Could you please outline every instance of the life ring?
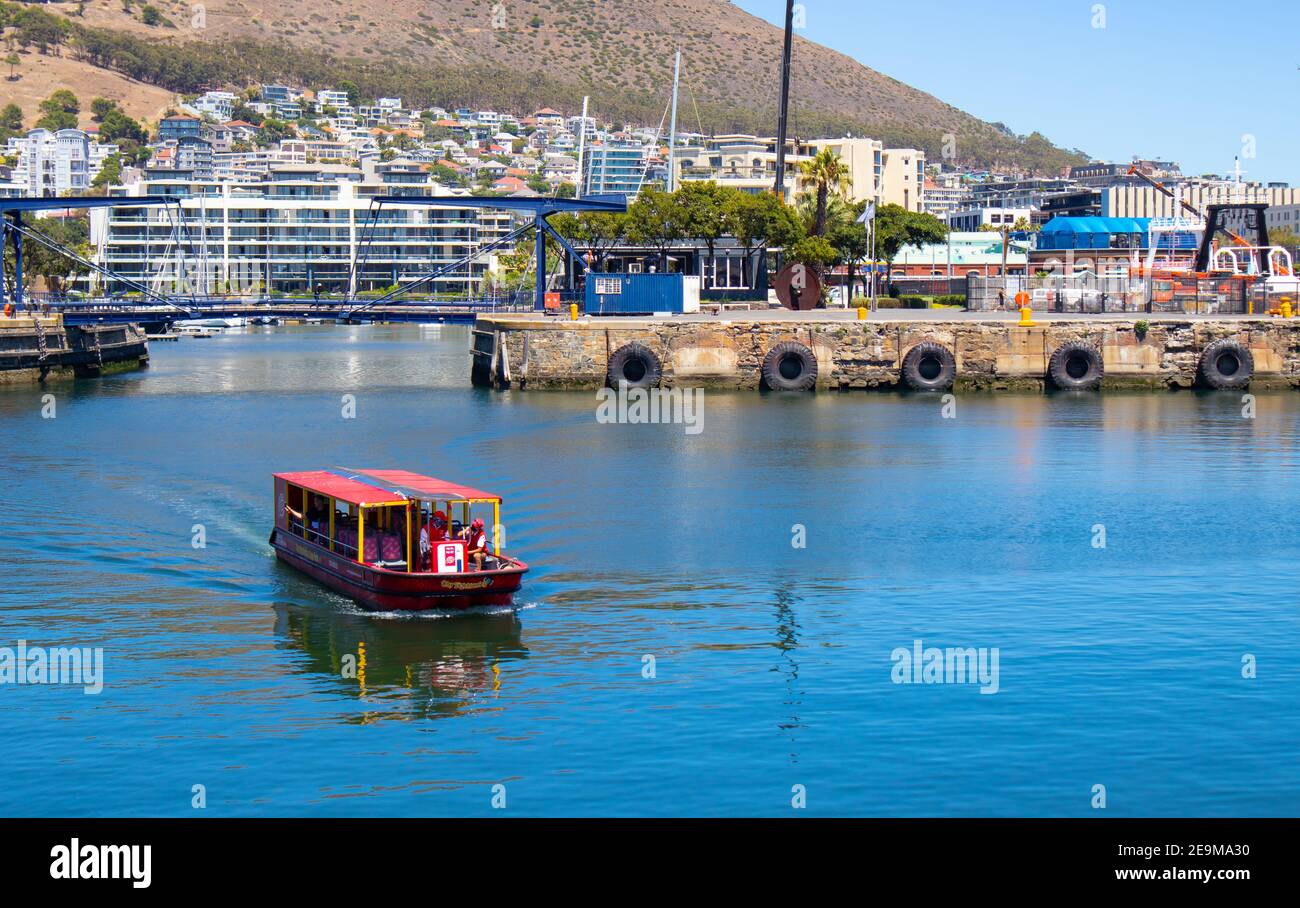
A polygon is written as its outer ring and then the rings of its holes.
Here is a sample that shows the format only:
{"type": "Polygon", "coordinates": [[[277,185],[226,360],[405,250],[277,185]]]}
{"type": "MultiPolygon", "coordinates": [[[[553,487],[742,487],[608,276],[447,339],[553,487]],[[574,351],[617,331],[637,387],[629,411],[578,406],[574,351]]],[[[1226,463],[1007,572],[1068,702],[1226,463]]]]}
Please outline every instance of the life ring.
{"type": "Polygon", "coordinates": [[[1200,358],[1199,371],[1204,381],[1209,387],[1219,390],[1235,390],[1247,387],[1253,375],[1254,367],[1253,356],[1248,347],[1230,337],[1215,342],[1206,347],[1200,358]]]}
{"type": "Polygon", "coordinates": [[[1081,341],[1073,341],[1062,345],[1054,351],[1049,361],[1048,374],[1054,385],[1059,389],[1087,391],[1097,389],[1101,384],[1104,374],[1104,365],[1101,353],[1095,346],[1081,341]]]}
{"type": "Polygon", "coordinates": [[[763,381],[768,389],[782,391],[806,391],[815,388],[818,371],[818,364],[812,350],[803,344],[795,342],[785,342],[778,344],[769,351],[764,359],[761,372],[763,381]]]}
{"type": "Polygon", "coordinates": [[[918,391],[941,391],[951,387],[956,377],[956,366],[954,354],[945,346],[936,342],[925,341],[911,348],[904,358],[902,366],[902,379],[909,388],[918,391]]]}
{"type": "Polygon", "coordinates": [[[606,379],[609,387],[617,389],[621,382],[629,388],[647,389],[659,386],[662,375],[662,363],[653,351],[641,344],[635,342],[626,344],[615,351],[609,358],[606,379]]]}

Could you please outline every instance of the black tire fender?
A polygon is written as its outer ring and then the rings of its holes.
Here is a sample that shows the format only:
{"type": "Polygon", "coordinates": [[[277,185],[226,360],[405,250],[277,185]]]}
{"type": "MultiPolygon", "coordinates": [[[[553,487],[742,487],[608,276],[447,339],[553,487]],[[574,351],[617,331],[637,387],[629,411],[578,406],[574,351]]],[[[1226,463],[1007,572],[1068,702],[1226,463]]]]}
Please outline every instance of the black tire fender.
{"type": "Polygon", "coordinates": [[[635,388],[646,389],[659,386],[662,376],[662,364],[659,358],[653,351],[641,344],[633,342],[623,345],[612,353],[608,361],[606,380],[609,387],[617,389],[622,381],[630,389],[635,388]]]}
{"type": "Polygon", "coordinates": [[[807,391],[815,388],[818,372],[818,365],[815,355],[809,347],[797,342],[782,342],[773,347],[764,358],[761,371],[763,382],[768,389],[780,391],[807,391]]]}
{"type": "Polygon", "coordinates": [[[1058,389],[1065,390],[1091,391],[1099,388],[1104,376],[1104,364],[1102,354],[1096,346],[1082,341],[1072,341],[1062,345],[1054,351],[1049,361],[1048,372],[1051,381],[1058,389]]]}
{"type": "Polygon", "coordinates": [[[902,366],[902,381],[911,389],[917,391],[945,391],[953,385],[956,375],[956,364],[954,354],[944,345],[933,341],[924,341],[912,347],[904,358],[902,366]]]}
{"type": "Polygon", "coordinates": [[[1253,375],[1254,369],[1253,355],[1247,346],[1232,338],[1224,338],[1207,346],[1202,353],[1199,365],[1199,372],[1206,385],[1217,390],[1238,390],[1247,387],[1253,375]]]}

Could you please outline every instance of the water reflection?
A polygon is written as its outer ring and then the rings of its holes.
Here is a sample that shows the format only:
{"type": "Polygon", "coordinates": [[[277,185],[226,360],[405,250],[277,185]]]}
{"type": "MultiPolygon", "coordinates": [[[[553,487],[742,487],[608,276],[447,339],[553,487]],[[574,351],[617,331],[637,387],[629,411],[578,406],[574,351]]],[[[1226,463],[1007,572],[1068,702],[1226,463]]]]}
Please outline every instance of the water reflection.
{"type": "Polygon", "coordinates": [[[792,749],[790,757],[796,763],[799,755],[793,750],[795,739],[794,730],[803,727],[804,723],[800,717],[803,693],[799,679],[800,662],[797,657],[800,644],[801,627],[794,607],[800,600],[790,589],[789,582],[779,584],[775,592],[775,626],[776,644],[780,657],[772,669],[783,676],[785,683],[785,697],[782,705],[790,712],[788,718],[777,725],[781,730],[788,733],[792,749]]]}
{"type": "Polygon", "coordinates": [[[529,653],[521,638],[522,625],[516,613],[510,610],[445,617],[413,617],[377,616],[279,601],[274,606],[276,618],[275,630],[279,646],[303,652],[302,670],[331,679],[331,689],[374,705],[375,709],[360,713],[352,721],[367,724],[381,719],[448,718],[491,706],[503,688],[502,663],[528,658],[529,653]]]}

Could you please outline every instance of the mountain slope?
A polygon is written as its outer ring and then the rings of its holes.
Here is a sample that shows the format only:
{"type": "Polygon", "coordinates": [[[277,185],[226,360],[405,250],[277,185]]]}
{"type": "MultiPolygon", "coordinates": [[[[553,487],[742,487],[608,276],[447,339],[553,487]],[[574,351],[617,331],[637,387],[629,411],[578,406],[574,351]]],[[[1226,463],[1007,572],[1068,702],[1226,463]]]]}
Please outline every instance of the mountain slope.
{"type": "MultiPolygon", "coordinates": [[[[165,22],[150,27],[141,21],[141,7],[108,1],[88,4],[70,21],[116,51],[93,61],[178,91],[275,77],[319,84],[348,77],[368,93],[401,94],[409,103],[523,108],[546,103],[573,112],[584,94],[591,94],[594,112],[611,119],[659,123],[671,88],[673,50],[682,49],[685,87],[678,118],[685,128],[714,132],[742,130],[772,134],[775,124],[782,31],[722,0],[365,0],[207,0],[201,7],[184,0],[152,0],[165,22]],[[166,60],[166,43],[184,46],[188,51],[166,60]]],[[[946,133],[955,136],[958,161],[1046,172],[1079,160],[1037,136],[1026,142],[836,52],[796,37],[792,84],[792,133],[804,137],[849,131],[881,137],[891,144],[918,145],[937,159],[946,133]]],[[[73,13],[73,3],[45,8],[73,13]]]]}

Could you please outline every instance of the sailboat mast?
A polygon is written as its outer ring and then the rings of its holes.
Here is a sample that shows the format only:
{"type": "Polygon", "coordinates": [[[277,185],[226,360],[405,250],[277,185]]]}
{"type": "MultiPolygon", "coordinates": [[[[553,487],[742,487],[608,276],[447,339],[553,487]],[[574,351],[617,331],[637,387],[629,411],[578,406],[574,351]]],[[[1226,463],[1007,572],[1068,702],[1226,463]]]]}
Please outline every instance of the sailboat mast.
{"type": "Polygon", "coordinates": [[[675,152],[678,97],[680,74],[681,53],[678,49],[675,56],[673,88],[670,123],[670,138],[667,163],[668,167],[668,176],[667,187],[669,192],[673,192],[675,188],[674,160],[675,152]]]}
{"type": "Polygon", "coordinates": [[[586,130],[589,96],[584,96],[580,124],[579,148],[578,153],[578,178],[576,198],[583,198],[586,181],[584,167],[586,130]]]}

